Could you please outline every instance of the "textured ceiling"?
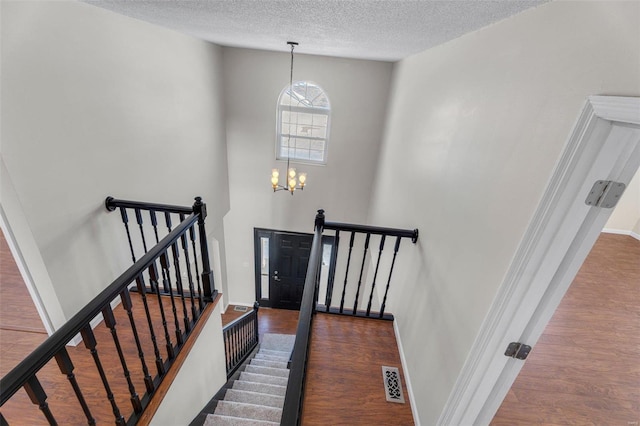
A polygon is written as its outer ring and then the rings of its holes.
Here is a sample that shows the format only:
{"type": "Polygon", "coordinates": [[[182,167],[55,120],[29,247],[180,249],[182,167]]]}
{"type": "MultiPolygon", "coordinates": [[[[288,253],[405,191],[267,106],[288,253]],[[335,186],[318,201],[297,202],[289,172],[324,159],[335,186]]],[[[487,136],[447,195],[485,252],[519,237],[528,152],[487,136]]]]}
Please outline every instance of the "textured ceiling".
{"type": "Polygon", "coordinates": [[[502,0],[498,1],[478,0],[467,1],[461,0],[442,1],[424,0],[191,0],[184,1],[148,0],[85,0],[90,4],[122,14],[173,29],[220,45],[267,50],[288,51],[287,40],[300,42],[297,53],[387,61],[396,61],[481,28],[549,0],[502,0]]]}

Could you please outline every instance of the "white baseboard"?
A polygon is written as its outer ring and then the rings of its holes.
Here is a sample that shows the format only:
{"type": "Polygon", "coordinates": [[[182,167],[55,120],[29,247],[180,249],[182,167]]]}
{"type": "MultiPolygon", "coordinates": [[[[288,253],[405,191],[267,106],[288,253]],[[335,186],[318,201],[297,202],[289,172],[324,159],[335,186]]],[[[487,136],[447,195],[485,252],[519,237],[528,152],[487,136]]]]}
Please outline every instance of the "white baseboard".
{"type": "Polygon", "coordinates": [[[393,323],[394,332],[401,360],[403,374],[406,384],[408,394],[410,402],[412,413],[414,420],[416,426],[420,426],[421,425],[419,417],[417,410],[417,406],[412,388],[411,382],[408,371],[407,366],[406,360],[401,340],[399,331],[396,320],[394,320],[393,323]]]}
{"type": "Polygon", "coordinates": [[[640,241],[640,234],[627,230],[622,230],[610,228],[605,228],[601,231],[604,233],[616,234],[623,235],[627,235],[632,237],[640,241]]]}

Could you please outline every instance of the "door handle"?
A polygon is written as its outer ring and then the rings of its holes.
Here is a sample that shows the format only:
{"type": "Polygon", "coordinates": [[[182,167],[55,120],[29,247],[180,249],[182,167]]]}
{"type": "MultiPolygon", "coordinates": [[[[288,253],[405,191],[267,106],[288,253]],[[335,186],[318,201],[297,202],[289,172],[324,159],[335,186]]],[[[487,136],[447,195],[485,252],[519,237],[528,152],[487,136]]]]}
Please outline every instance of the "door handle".
{"type": "Polygon", "coordinates": [[[273,278],[274,281],[280,281],[279,277],[276,275],[274,275],[273,278]]]}

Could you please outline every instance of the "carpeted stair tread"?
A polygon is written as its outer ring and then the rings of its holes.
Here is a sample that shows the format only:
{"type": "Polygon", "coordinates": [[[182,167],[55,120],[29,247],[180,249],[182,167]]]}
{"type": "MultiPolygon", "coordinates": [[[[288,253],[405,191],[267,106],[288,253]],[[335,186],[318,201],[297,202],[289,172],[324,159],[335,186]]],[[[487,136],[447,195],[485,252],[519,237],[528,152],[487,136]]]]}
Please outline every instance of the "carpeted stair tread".
{"type": "Polygon", "coordinates": [[[256,359],[254,358],[251,362],[250,364],[256,366],[267,367],[283,369],[287,369],[288,362],[286,361],[276,361],[272,360],[256,359]]]}
{"type": "Polygon", "coordinates": [[[245,381],[240,379],[235,381],[232,386],[232,389],[235,389],[262,393],[279,396],[284,396],[286,392],[286,386],[269,384],[256,382],[245,381]]]}
{"type": "Polygon", "coordinates": [[[259,352],[260,353],[266,355],[276,356],[284,358],[289,358],[291,354],[291,351],[286,351],[272,350],[261,348],[259,352]]]}
{"type": "Polygon", "coordinates": [[[259,420],[275,422],[279,423],[282,415],[282,409],[273,407],[229,401],[224,400],[218,402],[214,415],[217,414],[241,418],[259,420]]]}
{"type": "Polygon", "coordinates": [[[251,364],[246,366],[245,372],[252,373],[281,377],[288,378],[289,374],[289,370],[285,368],[276,368],[259,366],[251,364]]]}
{"type": "Polygon", "coordinates": [[[261,405],[278,408],[283,408],[284,397],[262,393],[233,389],[227,389],[224,399],[226,401],[230,401],[261,405]]]}
{"type": "Polygon", "coordinates": [[[287,362],[287,364],[291,356],[283,357],[279,356],[269,355],[259,353],[258,352],[253,359],[269,360],[273,361],[282,362],[287,362]]]}
{"type": "Polygon", "coordinates": [[[215,414],[208,414],[203,426],[260,426],[279,425],[279,422],[272,422],[234,417],[215,414]]]}
{"type": "Polygon", "coordinates": [[[288,362],[284,361],[273,361],[266,359],[255,359],[255,358],[251,360],[251,365],[255,365],[259,367],[283,368],[287,369],[287,366],[288,362]]]}
{"type": "Polygon", "coordinates": [[[240,374],[239,380],[260,383],[270,384],[282,386],[287,386],[288,379],[284,377],[275,376],[255,373],[245,371],[240,374]]]}
{"type": "Polygon", "coordinates": [[[272,333],[268,333],[264,335],[263,334],[260,345],[261,349],[281,351],[286,351],[290,352],[293,348],[295,341],[295,335],[277,334],[272,333]]]}

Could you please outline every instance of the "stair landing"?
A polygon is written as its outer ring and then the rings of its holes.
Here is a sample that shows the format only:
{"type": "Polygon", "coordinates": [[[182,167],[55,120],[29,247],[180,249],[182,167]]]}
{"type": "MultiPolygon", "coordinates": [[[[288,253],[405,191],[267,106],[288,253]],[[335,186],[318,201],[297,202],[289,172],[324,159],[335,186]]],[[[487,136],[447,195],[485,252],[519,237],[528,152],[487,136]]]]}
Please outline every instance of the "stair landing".
{"type": "Polygon", "coordinates": [[[339,420],[339,424],[360,425],[386,424],[401,425],[414,425],[414,423],[392,322],[327,314],[317,313],[313,321],[301,425],[326,425],[339,420]],[[406,404],[386,402],[381,366],[399,367],[406,404]]]}

